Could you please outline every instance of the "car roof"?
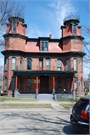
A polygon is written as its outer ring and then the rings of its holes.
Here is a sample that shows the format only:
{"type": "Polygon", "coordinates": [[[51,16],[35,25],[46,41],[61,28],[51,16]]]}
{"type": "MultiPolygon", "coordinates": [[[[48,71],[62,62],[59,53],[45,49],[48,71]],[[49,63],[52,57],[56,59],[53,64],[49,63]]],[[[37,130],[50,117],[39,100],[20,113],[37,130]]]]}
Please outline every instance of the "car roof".
{"type": "Polygon", "coordinates": [[[90,100],[90,97],[83,97],[79,99],[86,100],[90,100]]]}

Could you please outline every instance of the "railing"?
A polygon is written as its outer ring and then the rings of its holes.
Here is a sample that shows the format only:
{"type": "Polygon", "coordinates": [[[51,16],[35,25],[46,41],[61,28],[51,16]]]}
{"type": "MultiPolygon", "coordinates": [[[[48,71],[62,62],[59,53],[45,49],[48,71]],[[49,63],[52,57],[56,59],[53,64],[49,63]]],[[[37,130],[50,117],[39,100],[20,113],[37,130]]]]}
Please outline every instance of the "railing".
{"type": "Polygon", "coordinates": [[[71,14],[71,15],[64,18],[63,22],[73,19],[75,19],[79,21],[80,21],[80,16],[74,15],[71,14]]]}

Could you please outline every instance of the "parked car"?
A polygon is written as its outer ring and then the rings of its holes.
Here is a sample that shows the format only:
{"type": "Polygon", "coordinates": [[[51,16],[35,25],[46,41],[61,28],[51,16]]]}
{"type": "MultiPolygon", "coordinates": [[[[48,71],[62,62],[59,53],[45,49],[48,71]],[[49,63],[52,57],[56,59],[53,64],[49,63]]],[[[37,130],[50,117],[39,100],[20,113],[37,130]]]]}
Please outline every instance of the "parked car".
{"type": "Polygon", "coordinates": [[[80,98],[80,100],[78,100],[76,104],[73,106],[72,113],[70,117],[70,122],[73,127],[81,133],[85,133],[86,134],[90,133],[89,130],[89,122],[90,108],[90,103],[89,105],[90,101],[90,97],[85,97],[87,98],[80,98]]]}

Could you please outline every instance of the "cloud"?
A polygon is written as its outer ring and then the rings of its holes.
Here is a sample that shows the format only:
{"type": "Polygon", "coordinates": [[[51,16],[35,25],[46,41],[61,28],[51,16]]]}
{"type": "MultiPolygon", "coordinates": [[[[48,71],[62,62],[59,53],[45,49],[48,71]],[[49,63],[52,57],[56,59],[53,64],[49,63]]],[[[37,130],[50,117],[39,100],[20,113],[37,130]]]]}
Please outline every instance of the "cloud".
{"type": "Polygon", "coordinates": [[[37,18],[37,17],[36,17],[37,21],[36,19],[36,22],[32,22],[32,25],[29,26],[33,26],[31,28],[31,32],[29,36],[29,37],[31,36],[32,37],[47,36],[51,33],[53,36],[53,38],[60,38],[61,36],[61,32],[60,28],[62,24],[63,26],[63,20],[66,16],[70,15],[71,11],[73,14],[77,12],[77,10],[72,0],[55,0],[47,2],[46,1],[45,5],[40,6],[39,4],[38,10],[36,9],[35,8],[36,12],[35,16],[36,16],[38,16],[38,19],[37,18]],[[40,21],[40,22],[38,25],[38,21],[39,19],[40,21]],[[43,23],[43,27],[42,25],[43,23]],[[40,27],[39,25],[40,24],[40,27]]]}

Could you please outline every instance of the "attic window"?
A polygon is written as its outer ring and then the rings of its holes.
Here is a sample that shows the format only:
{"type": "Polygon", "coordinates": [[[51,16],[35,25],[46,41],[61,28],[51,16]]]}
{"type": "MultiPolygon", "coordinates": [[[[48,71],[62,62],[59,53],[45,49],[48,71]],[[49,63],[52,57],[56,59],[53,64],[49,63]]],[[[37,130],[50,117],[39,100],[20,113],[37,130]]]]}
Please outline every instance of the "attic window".
{"type": "Polygon", "coordinates": [[[16,32],[16,22],[13,22],[12,25],[12,32],[16,32]]]}

